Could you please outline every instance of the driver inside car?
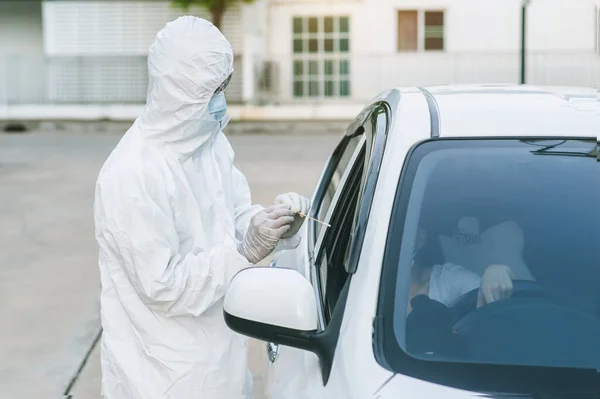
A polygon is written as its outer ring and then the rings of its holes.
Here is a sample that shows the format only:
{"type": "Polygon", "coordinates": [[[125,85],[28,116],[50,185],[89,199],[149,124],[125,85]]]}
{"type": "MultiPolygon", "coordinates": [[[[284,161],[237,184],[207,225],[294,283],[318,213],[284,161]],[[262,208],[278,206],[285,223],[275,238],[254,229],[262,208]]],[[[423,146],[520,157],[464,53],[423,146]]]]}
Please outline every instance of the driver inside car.
{"type": "MultiPolygon", "coordinates": [[[[411,312],[414,298],[423,295],[448,307],[465,294],[475,289],[479,288],[477,307],[510,297],[512,293],[514,275],[512,270],[506,265],[491,265],[487,267],[481,277],[477,274],[464,267],[450,263],[445,263],[439,247],[427,242],[427,231],[419,228],[413,263],[409,291],[407,314],[411,312]]],[[[465,237],[457,237],[461,239],[465,237]]]]}

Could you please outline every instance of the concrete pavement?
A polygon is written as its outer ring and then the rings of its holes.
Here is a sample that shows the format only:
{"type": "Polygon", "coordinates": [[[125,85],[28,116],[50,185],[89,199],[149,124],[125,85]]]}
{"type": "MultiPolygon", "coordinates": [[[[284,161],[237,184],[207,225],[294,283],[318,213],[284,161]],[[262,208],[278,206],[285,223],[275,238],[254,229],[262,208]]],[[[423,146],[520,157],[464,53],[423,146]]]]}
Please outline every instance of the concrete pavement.
{"type": "MultiPolygon", "coordinates": [[[[99,399],[99,353],[92,345],[100,329],[98,296],[100,287],[97,265],[97,249],[93,234],[92,208],[94,183],[100,166],[119,138],[115,133],[38,133],[20,135],[0,135],[0,297],[2,301],[0,316],[0,398],[62,398],[86,356],[87,361],[70,390],[71,397],[85,399],[99,399]]],[[[327,157],[339,139],[341,133],[318,135],[237,135],[230,137],[236,153],[236,165],[247,175],[255,202],[269,204],[280,192],[295,191],[310,196],[327,157]]],[[[255,375],[255,391],[260,399],[264,381],[265,349],[263,342],[251,344],[251,365],[255,375]]]]}

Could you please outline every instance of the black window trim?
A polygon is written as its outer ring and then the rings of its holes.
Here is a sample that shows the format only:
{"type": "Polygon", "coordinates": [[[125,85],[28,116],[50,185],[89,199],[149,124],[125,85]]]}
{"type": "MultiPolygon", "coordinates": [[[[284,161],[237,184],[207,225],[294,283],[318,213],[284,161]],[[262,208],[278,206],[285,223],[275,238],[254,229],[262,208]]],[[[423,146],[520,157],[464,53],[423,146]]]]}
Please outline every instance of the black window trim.
{"type": "Polygon", "coordinates": [[[565,384],[590,387],[594,388],[594,395],[600,394],[600,375],[596,370],[533,366],[500,365],[473,363],[431,361],[418,359],[406,353],[397,343],[394,337],[390,336],[392,320],[384,318],[394,304],[395,289],[385,289],[390,286],[384,282],[396,279],[397,259],[398,252],[391,249],[396,246],[403,234],[403,223],[391,223],[395,220],[405,220],[406,215],[398,216],[398,214],[406,211],[406,204],[415,175],[410,169],[416,166],[410,161],[416,150],[426,143],[452,141],[476,141],[491,140],[496,141],[509,140],[513,141],[544,140],[594,141],[594,137],[558,137],[554,136],[508,137],[478,137],[467,137],[431,138],[419,142],[412,146],[407,155],[397,185],[387,236],[380,280],[377,309],[373,324],[373,347],[375,358],[381,366],[392,372],[450,387],[480,392],[502,392],[509,378],[513,383],[513,391],[532,392],[532,387],[543,387],[544,391],[556,395],[564,392],[565,384]]]}
{"type": "MultiPolygon", "coordinates": [[[[337,248],[339,237],[342,233],[341,225],[336,226],[336,222],[342,224],[355,221],[346,219],[347,213],[352,211],[349,206],[353,201],[356,192],[360,197],[361,180],[360,176],[355,172],[364,171],[364,165],[360,162],[356,162],[349,168],[350,175],[345,185],[339,192],[341,193],[339,200],[335,205],[335,218],[328,219],[332,227],[332,233],[327,232],[316,255],[313,264],[314,268],[318,270],[316,283],[321,287],[321,295],[322,309],[326,325],[330,323],[333,312],[326,307],[328,296],[327,288],[329,279],[329,270],[327,270],[326,281],[322,281],[321,276],[323,262],[326,258],[325,248],[330,249],[337,248]]],[[[353,238],[350,232],[347,245],[352,246],[353,238]]],[[[357,152],[364,157],[365,148],[363,147],[357,152]]],[[[327,267],[329,268],[329,261],[327,261],[327,267]]],[[[336,302],[339,302],[340,296],[336,302]]],[[[348,228],[352,228],[353,224],[348,228]]],[[[347,270],[343,270],[347,274],[347,270]]],[[[353,211],[356,212],[357,208],[353,211]]]]}
{"type": "MultiPolygon", "coordinates": [[[[308,254],[307,258],[309,262],[310,278],[316,296],[318,309],[317,310],[319,321],[319,331],[323,331],[327,328],[327,324],[325,320],[325,310],[323,286],[319,269],[316,264],[323,246],[327,239],[327,232],[322,229],[327,227],[322,227],[319,231],[319,235],[315,236],[315,226],[317,222],[309,220],[307,233],[308,245],[308,254]]],[[[311,208],[309,215],[314,218],[318,218],[321,203],[325,195],[332,176],[335,172],[341,157],[345,150],[350,139],[361,133],[358,129],[352,134],[346,134],[336,148],[331,156],[318,184],[316,193],[313,197],[313,204],[320,204],[311,208]]],[[[332,210],[336,207],[340,199],[343,188],[348,181],[349,173],[345,171],[343,179],[340,184],[341,190],[338,190],[330,205],[332,210]]],[[[364,140],[356,148],[352,159],[346,170],[351,170],[356,166],[356,162],[365,144],[364,140]]],[[[329,222],[333,214],[333,211],[329,211],[325,222],[329,222]]]]}
{"type": "MultiPolygon", "coordinates": [[[[358,209],[351,236],[352,244],[350,248],[347,266],[347,272],[351,274],[355,273],[357,269],[360,255],[364,241],[368,219],[370,215],[372,203],[376,188],[385,149],[393,118],[392,112],[387,103],[380,103],[378,108],[386,114],[385,123],[383,126],[376,125],[374,133],[372,149],[369,162],[365,166],[366,174],[365,183],[362,194],[362,201],[358,209]]],[[[372,112],[371,116],[376,119],[379,117],[372,112]]],[[[394,100],[399,101],[399,96],[394,100]]]]}
{"type": "MultiPolygon", "coordinates": [[[[319,206],[312,206],[309,215],[315,219],[320,209],[320,204],[327,190],[325,182],[329,182],[350,139],[365,132],[363,125],[368,122],[377,108],[382,109],[387,115],[385,128],[373,131],[373,140],[374,144],[370,159],[367,165],[363,197],[351,235],[352,243],[349,252],[349,260],[347,271],[351,276],[356,271],[367,223],[383,157],[386,142],[393,122],[394,112],[398,107],[400,99],[400,92],[395,89],[389,91],[382,99],[371,104],[364,108],[359,115],[350,125],[341,141],[327,161],[327,165],[320,178],[313,199],[313,204],[319,204],[319,206]]],[[[315,237],[315,221],[308,224],[307,234],[308,242],[308,257],[311,282],[314,288],[318,303],[319,331],[328,328],[325,320],[321,276],[315,264],[320,247],[327,237],[319,233],[320,237],[315,237]]],[[[366,147],[367,140],[362,144],[357,146],[356,153],[363,151],[359,146],[366,147]]],[[[352,164],[347,165],[349,169],[353,168],[356,158],[352,164]]]]}
{"type": "MultiPolygon", "coordinates": [[[[330,323],[327,325],[321,324],[322,328],[320,341],[322,345],[320,360],[323,381],[323,385],[326,386],[328,382],[343,318],[345,311],[345,306],[353,274],[350,273],[337,302],[330,323]]],[[[385,136],[382,140],[387,142],[387,132],[393,124],[394,112],[398,108],[400,99],[400,91],[393,89],[384,94],[373,104],[367,107],[361,112],[356,120],[351,124],[342,140],[348,140],[348,137],[358,132],[360,128],[368,116],[374,105],[381,105],[387,107],[389,114],[385,136]]],[[[338,146],[328,161],[327,165],[319,180],[315,194],[313,196],[313,202],[320,201],[325,191],[323,182],[332,174],[337,165],[337,161],[333,162],[336,156],[339,156],[338,146]]],[[[314,274],[316,269],[313,265],[311,241],[309,234],[308,250],[311,251],[308,258],[310,263],[311,281],[315,290],[315,294],[320,298],[318,290],[319,284],[315,284],[314,274]]],[[[377,180],[379,170],[377,167],[377,173],[368,174],[368,180],[377,180]]],[[[308,214],[315,218],[318,208],[313,206],[308,214]]],[[[383,158],[383,150],[377,152],[377,157],[383,158]]],[[[322,309],[319,309],[319,324],[323,314],[322,309]]],[[[359,223],[366,223],[366,218],[360,218],[359,223]]],[[[378,128],[375,133],[379,136],[380,132],[378,128]]],[[[358,258],[352,260],[358,262],[358,258]]],[[[381,160],[377,161],[380,165],[381,160]]]]}

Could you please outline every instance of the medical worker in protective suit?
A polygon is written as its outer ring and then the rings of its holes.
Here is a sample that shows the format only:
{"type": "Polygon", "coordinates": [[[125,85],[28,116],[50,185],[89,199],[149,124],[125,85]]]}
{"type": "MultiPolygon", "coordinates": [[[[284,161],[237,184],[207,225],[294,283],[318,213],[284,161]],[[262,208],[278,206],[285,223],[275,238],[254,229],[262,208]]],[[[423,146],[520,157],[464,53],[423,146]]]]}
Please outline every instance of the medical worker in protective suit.
{"type": "Polygon", "coordinates": [[[187,16],[171,22],[159,33],[149,51],[148,64],[150,81],[146,106],[105,163],[98,178],[94,208],[96,236],[100,247],[99,262],[102,283],[101,308],[103,330],[101,352],[103,395],[110,399],[205,399],[209,398],[230,399],[250,397],[251,381],[247,366],[247,339],[227,329],[223,318],[222,301],[227,285],[235,274],[268,256],[277,247],[292,246],[303,220],[298,214],[308,212],[309,201],[297,194],[285,194],[275,198],[278,204],[266,208],[251,205],[250,191],[245,178],[233,165],[233,151],[222,131],[227,121],[224,91],[233,71],[232,47],[217,28],[205,20],[187,16]]]}

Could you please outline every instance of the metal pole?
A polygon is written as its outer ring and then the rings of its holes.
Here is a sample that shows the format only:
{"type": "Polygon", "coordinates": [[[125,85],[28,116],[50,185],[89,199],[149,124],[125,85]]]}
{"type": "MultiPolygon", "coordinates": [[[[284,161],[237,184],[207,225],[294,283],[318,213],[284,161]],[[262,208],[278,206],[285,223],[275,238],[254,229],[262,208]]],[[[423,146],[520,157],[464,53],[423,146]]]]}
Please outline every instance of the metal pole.
{"type": "Polygon", "coordinates": [[[527,6],[530,0],[523,0],[522,4],[521,13],[521,49],[520,60],[521,64],[520,69],[521,73],[520,80],[521,85],[526,83],[526,14],[527,6]]]}

